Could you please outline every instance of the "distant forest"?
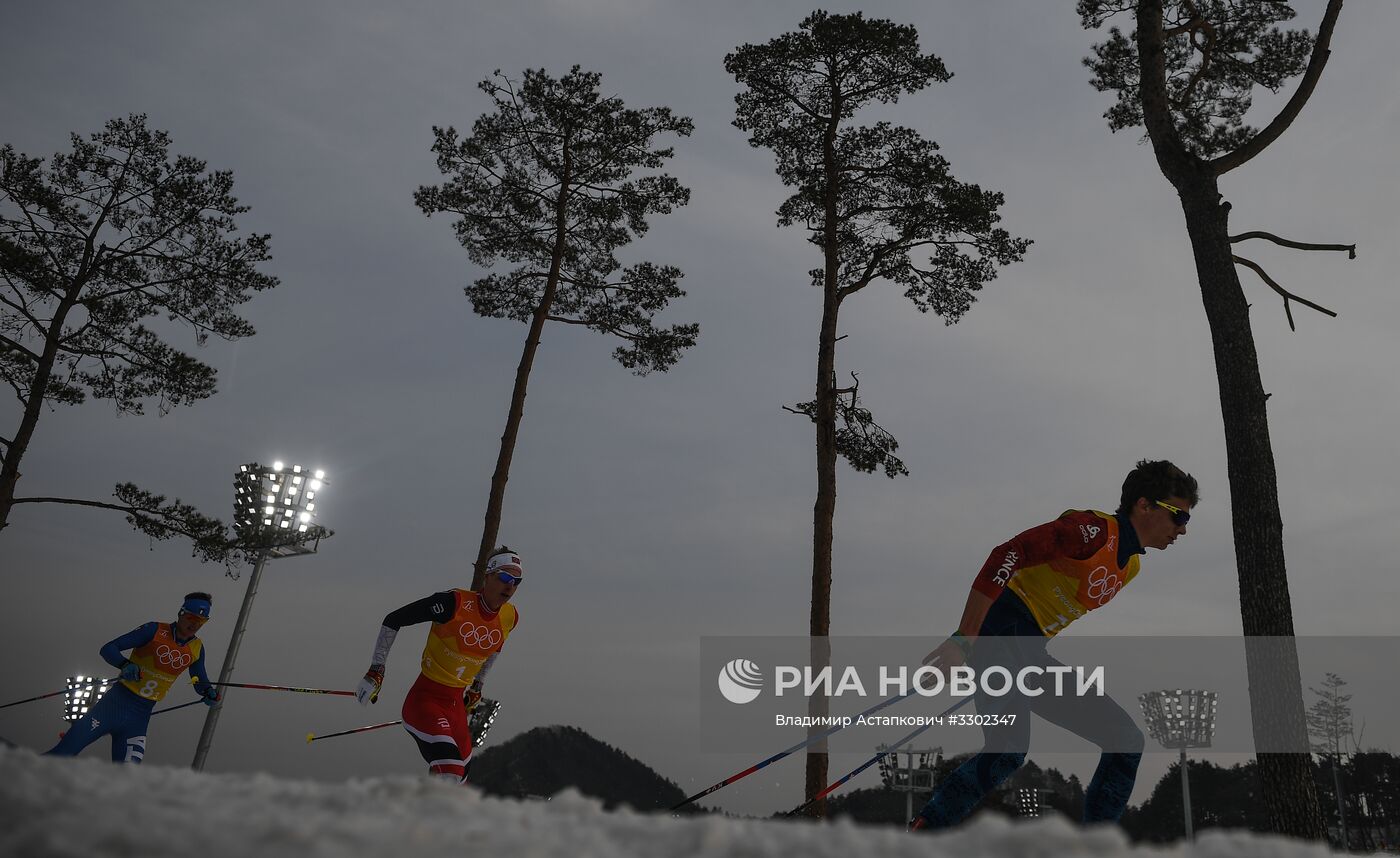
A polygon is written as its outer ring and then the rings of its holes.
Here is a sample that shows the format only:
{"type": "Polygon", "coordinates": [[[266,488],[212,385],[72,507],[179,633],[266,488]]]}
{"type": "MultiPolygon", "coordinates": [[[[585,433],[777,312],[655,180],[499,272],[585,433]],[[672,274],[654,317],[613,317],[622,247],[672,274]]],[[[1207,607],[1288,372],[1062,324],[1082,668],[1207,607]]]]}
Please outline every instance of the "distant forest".
{"type": "MultiPolygon", "coordinates": [[[[1388,752],[1373,750],[1344,756],[1340,772],[1347,817],[1348,838],[1352,849],[1371,850],[1393,848],[1400,843],[1400,758],[1388,752]]],[[[1255,761],[1224,767],[1207,762],[1188,761],[1193,826],[1197,834],[1212,828],[1246,829],[1257,832],[1270,831],[1255,761]]],[[[1058,813],[1076,821],[1082,817],[1084,787],[1074,774],[1067,778],[1054,768],[1043,769],[1030,760],[999,789],[987,798],[979,812],[1019,816],[1021,790],[1037,790],[1041,814],[1058,813]]],[[[1155,786],[1149,798],[1141,805],[1129,807],[1120,821],[1127,834],[1136,842],[1166,843],[1183,837],[1183,803],[1179,765],[1174,764],[1155,786]]],[[[882,787],[854,791],[829,802],[830,816],[846,815],[857,821],[875,824],[905,824],[906,793],[891,789],[888,771],[882,787]]],[[[1313,756],[1314,780],[1332,844],[1340,847],[1341,837],[1331,757],[1313,756]]],[[[936,761],[934,783],[966,759],[965,754],[936,761]]],[[[929,798],[929,792],[915,793],[915,809],[929,798]]]]}
{"type": "MultiPolygon", "coordinates": [[[[470,781],[490,794],[521,798],[550,796],[569,787],[600,800],[609,808],[625,805],[644,811],[664,811],[685,797],[681,788],[640,761],[574,727],[555,726],[533,729],[475,754],[470,781]]],[[[1371,851],[1400,845],[1400,757],[1381,750],[1344,755],[1340,775],[1346,808],[1350,848],[1371,851]]],[[[1266,832],[1270,830],[1255,761],[1224,767],[1207,762],[1188,761],[1195,832],[1224,828],[1266,832]]],[[[1022,790],[1034,790],[1040,815],[1057,813],[1077,822],[1083,813],[1084,789],[1079,779],[1029,761],[983,803],[979,812],[1021,816],[1022,790]]],[[[1183,808],[1179,765],[1173,765],[1141,806],[1130,806],[1121,821],[1126,833],[1136,842],[1167,843],[1183,836],[1183,808]]],[[[903,825],[907,823],[907,793],[892,788],[892,770],[884,769],[884,785],[835,795],[829,802],[828,817],[846,816],[862,824],[903,825]]],[[[1331,757],[1313,757],[1316,786],[1333,845],[1340,845],[1341,838],[1331,757]]],[[[967,755],[934,760],[934,783],[966,759],[967,755]]],[[[930,796],[927,791],[914,793],[913,806],[916,811],[930,796]]]]}

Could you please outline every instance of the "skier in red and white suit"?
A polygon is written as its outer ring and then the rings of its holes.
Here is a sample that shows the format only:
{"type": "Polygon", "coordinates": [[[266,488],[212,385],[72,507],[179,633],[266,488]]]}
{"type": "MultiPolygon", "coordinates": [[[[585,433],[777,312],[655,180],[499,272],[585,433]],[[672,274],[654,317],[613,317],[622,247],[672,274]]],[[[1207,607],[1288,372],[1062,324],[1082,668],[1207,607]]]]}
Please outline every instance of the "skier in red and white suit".
{"type": "Polygon", "coordinates": [[[524,578],[520,556],[503,546],[489,559],[481,592],[457,589],[437,593],[396,609],[384,618],[369,668],[355,692],[361,705],[376,702],[384,677],[388,654],[400,627],[432,621],[422,655],[420,675],[405,698],[402,709],[403,725],[415,740],[432,776],[465,783],[472,749],[472,739],[468,725],[470,712],[481,698],[483,681],[519,620],[519,613],[509,601],[524,578]]]}

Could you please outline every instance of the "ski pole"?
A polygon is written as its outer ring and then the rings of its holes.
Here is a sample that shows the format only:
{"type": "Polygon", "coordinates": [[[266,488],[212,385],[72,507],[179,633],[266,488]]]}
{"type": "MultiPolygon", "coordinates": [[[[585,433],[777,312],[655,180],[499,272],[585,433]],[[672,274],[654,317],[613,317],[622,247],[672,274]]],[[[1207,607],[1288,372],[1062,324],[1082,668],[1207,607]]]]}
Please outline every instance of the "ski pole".
{"type": "Polygon", "coordinates": [[[63,694],[66,692],[66,689],[61,690],[39,695],[10,703],[0,705],[0,709],[6,708],[40,700],[63,694]]]}
{"type": "Polygon", "coordinates": [[[152,715],[161,714],[199,704],[204,703],[204,699],[196,699],[196,700],[181,704],[156,710],[150,713],[152,715]]]}
{"type": "Polygon", "coordinates": [[[321,694],[344,696],[355,696],[355,691],[334,690],[261,684],[226,682],[214,682],[209,685],[237,688],[244,688],[266,690],[274,690],[300,693],[321,694]]]}
{"type": "MultiPolygon", "coordinates": [[[[798,815],[827,796],[888,754],[897,752],[899,747],[910,742],[925,731],[936,722],[931,722],[919,727],[907,735],[898,740],[886,750],[880,752],[856,768],[828,786],[809,800],[785,815],[790,816],[798,815]]],[[[973,697],[965,697],[943,712],[938,718],[945,717],[968,702],[973,697]]]]}
{"type": "MultiPolygon", "coordinates": [[[[717,783],[683,800],[670,808],[672,812],[737,781],[817,741],[844,729],[844,725],[837,725],[820,734],[810,737],[803,741],[717,783]]],[[[914,694],[919,689],[915,688],[902,694],[896,695],[873,706],[853,718],[852,722],[896,703],[914,694]]]]}
{"type": "Polygon", "coordinates": [[[308,744],[316,740],[364,732],[401,724],[403,723],[401,719],[393,721],[356,728],[328,734],[318,735],[308,732],[306,740],[308,744]]]}

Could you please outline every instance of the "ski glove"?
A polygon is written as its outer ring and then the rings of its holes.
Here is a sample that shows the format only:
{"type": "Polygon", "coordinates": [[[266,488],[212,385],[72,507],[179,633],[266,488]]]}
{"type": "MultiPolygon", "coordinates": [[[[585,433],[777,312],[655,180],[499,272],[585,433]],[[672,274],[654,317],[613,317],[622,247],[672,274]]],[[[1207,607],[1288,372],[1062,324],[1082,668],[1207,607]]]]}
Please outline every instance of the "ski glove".
{"type": "Polygon", "coordinates": [[[202,693],[202,701],[206,706],[213,707],[220,701],[221,697],[220,693],[215,687],[211,687],[202,693]]]}
{"type": "Polygon", "coordinates": [[[123,680],[135,682],[140,680],[141,672],[139,665],[128,660],[122,667],[120,677],[123,680]]]}
{"type": "Polygon", "coordinates": [[[475,683],[464,691],[464,702],[467,713],[471,714],[482,699],[482,688],[479,683],[475,683]]]}
{"type": "Polygon", "coordinates": [[[385,670],[384,665],[372,665],[360,681],[356,689],[355,695],[358,702],[362,705],[367,705],[376,702],[385,677],[385,670]]]}

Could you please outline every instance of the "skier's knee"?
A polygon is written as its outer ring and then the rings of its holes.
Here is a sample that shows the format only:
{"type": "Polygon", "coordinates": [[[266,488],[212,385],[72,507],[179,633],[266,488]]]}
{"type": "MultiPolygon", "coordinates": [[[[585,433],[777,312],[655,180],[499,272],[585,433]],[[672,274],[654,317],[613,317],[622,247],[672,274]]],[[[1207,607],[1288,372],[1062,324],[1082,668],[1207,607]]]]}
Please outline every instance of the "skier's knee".
{"type": "Polygon", "coordinates": [[[1027,755],[1023,752],[1015,751],[1005,751],[996,753],[985,753],[978,758],[978,777],[979,785],[985,790],[993,789],[1009,777],[1024,764],[1027,755]]]}
{"type": "Polygon", "coordinates": [[[1117,725],[1114,729],[1098,738],[1097,744],[1103,754],[1126,755],[1141,755],[1145,748],[1145,737],[1142,731],[1131,719],[1125,718],[1122,723],[1117,725]]]}
{"type": "Polygon", "coordinates": [[[124,756],[123,762],[131,764],[142,764],[146,750],[147,737],[144,735],[129,738],[124,744],[124,746],[121,750],[124,756]]]}
{"type": "Polygon", "coordinates": [[[1103,752],[1140,757],[1145,748],[1145,738],[1142,730],[1131,722],[1117,732],[1109,744],[1103,748],[1103,752]]]}

